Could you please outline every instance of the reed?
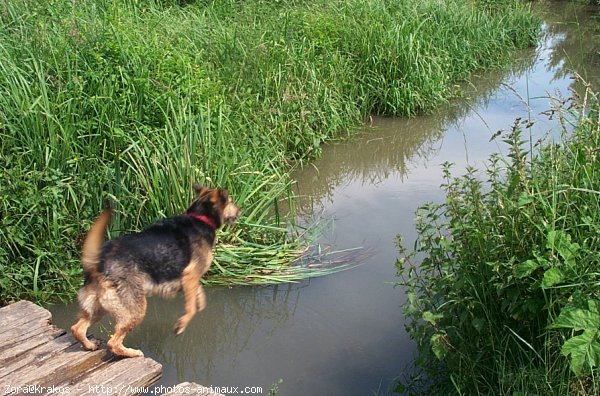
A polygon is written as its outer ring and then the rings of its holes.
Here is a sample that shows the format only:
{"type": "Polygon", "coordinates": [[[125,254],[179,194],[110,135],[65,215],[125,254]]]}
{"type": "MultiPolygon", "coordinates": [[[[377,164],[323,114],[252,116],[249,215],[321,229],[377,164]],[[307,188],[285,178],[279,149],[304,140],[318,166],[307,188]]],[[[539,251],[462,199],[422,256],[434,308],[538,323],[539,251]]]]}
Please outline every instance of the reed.
{"type": "Polygon", "coordinates": [[[507,61],[511,49],[534,43],[536,20],[519,6],[512,6],[500,18],[460,1],[388,2],[382,0],[268,2],[260,1],[0,0],[0,300],[70,298],[81,281],[77,252],[90,222],[99,212],[105,199],[111,200],[117,212],[110,231],[114,235],[139,229],[161,217],[183,212],[191,197],[192,182],[227,188],[245,211],[236,229],[225,229],[219,238],[236,254],[219,249],[216,268],[221,268],[230,280],[238,275],[236,261],[257,269],[250,277],[243,267],[236,283],[275,280],[276,275],[260,277],[261,268],[249,264],[266,263],[266,274],[300,274],[303,278],[324,273],[317,268],[292,269],[290,265],[306,249],[307,242],[290,231],[294,213],[283,214],[277,208],[282,199],[292,202],[290,170],[319,154],[321,142],[344,137],[371,112],[405,116],[425,112],[454,93],[448,84],[477,68],[497,66],[507,61]],[[462,29],[473,29],[461,42],[462,29]]]}

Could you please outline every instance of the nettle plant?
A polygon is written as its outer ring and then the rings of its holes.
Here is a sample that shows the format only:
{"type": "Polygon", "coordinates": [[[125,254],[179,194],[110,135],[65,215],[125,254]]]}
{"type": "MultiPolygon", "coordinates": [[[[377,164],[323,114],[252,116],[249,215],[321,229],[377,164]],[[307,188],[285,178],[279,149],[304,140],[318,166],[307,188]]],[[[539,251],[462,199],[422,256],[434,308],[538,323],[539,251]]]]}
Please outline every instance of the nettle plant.
{"type": "Polygon", "coordinates": [[[399,239],[401,257],[397,262],[401,285],[406,287],[408,299],[403,311],[412,321],[407,329],[420,346],[419,362],[430,370],[429,375],[447,377],[454,389],[521,391],[526,390],[556,390],[562,385],[598,391],[598,368],[600,364],[600,205],[600,128],[597,96],[588,90],[580,101],[573,99],[555,99],[549,115],[559,121],[563,132],[557,142],[534,142],[523,137],[523,130],[531,126],[531,121],[517,119],[509,132],[495,134],[509,147],[505,155],[493,154],[484,173],[469,167],[464,176],[452,176],[452,163],[443,167],[445,203],[424,205],[417,210],[416,225],[418,236],[414,250],[409,252],[399,239]],[[536,374],[523,381],[532,369],[536,374]]]}

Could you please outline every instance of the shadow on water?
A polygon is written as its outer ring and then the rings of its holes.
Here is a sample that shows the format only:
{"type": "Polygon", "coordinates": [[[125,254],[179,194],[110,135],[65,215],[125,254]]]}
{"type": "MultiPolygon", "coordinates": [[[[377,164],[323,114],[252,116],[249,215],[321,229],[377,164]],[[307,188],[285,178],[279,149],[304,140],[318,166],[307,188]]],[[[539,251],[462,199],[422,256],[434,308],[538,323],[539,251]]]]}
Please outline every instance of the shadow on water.
{"type": "MultiPolygon", "coordinates": [[[[396,275],[394,263],[398,254],[395,244],[396,234],[401,233],[408,244],[415,240],[413,218],[416,207],[428,201],[441,201],[441,162],[454,162],[458,172],[468,165],[482,166],[489,153],[501,148],[489,137],[499,129],[508,129],[517,116],[540,119],[530,131],[534,139],[552,132],[552,123],[538,116],[549,107],[548,95],[560,92],[566,95],[575,82],[570,78],[572,68],[593,83],[599,80],[598,39],[598,32],[590,32],[590,8],[560,2],[544,2],[545,33],[537,48],[520,53],[511,70],[474,76],[463,97],[452,102],[430,115],[411,119],[376,118],[350,141],[324,146],[322,159],[296,174],[300,214],[307,223],[319,217],[332,221],[319,242],[341,249],[365,246],[375,251],[361,265],[347,271],[293,285],[275,287],[235,288],[212,287],[207,289],[208,308],[196,317],[182,336],[174,337],[171,328],[183,310],[182,297],[171,300],[151,299],[145,320],[126,340],[127,345],[140,348],[149,356],[163,364],[164,372],[158,385],[171,386],[186,380],[209,386],[263,387],[263,394],[281,378],[280,395],[300,395],[316,393],[327,395],[354,395],[385,394],[395,378],[408,372],[416,349],[405,331],[401,308],[404,292],[393,287],[396,275]]],[[[74,322],[76,314],[75,304],[51,307],[56,325],[66,328],[74,322]]],[[[91,330],[105,340],[112,331],[109,321],[105,320],[91,330]]]]}

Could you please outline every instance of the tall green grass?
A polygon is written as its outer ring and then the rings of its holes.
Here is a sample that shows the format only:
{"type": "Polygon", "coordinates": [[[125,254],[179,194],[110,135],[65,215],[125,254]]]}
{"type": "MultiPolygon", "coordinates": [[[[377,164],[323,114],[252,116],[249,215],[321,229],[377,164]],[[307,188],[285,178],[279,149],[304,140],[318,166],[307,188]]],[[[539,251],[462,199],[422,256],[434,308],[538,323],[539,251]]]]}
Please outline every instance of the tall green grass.
{"type": "Polygon", "coordinates": [[[280,199],[292,200],[290,168],[319,154],[321,142],[342,137],[371,112],[395,115],[411,115],[427,111],[454,94],[450,82],[467,77],[474,69],[504,65],[512,49],[534,43],[538,22],[512,0],[500,16],[461,1],[415,1],[393,2],[378,0],[281,2],[251,1],[222,1],[202,2],[107,0],[0,0],[0,164],[0,300],[28,297],[40,300],[71,296],[81,280],[77,254],[82,238],[105,199],[112,200],[116,209],[111,235],[136,230],[161,217],[182,212],[190,199],[192,182],[228,188],[244,212],[237,228],[225,230],[220,237],[228,248],[217,251],[217,263],[208,281],[245,279],[252,283],[299,279],[324,272],[288,266],[306,251],[306,242],[289,231],[289,219],[277,210],[280,199]],[[257,276],[264,272],[283,276],[257,276]]]}
{"type": "Polygon", "coordinates": [[[404,255],[398,262],[398,270],[409,293],[405,313],[412,320],[409,331],[420,347],[418,363],[429,380],[407,384],[424,386],[430,394],[597,395],[600,391],[600,148],[600,97],[589,90],[580,100],[557,98],[548,114],[558,120],[562,133],[557,141],[538,143],[530,141],[524,132],[530,121],[517,120],[510,131],[498,137],[508,146],[507,156],[492,155],[484,172],[468,168],[467,175],[452,177],[450,163],[444,169],[446,199],[444,203],[424,205],[417,213],[418,240],[414,251],[409,253],[402,247],[404,255]]]}

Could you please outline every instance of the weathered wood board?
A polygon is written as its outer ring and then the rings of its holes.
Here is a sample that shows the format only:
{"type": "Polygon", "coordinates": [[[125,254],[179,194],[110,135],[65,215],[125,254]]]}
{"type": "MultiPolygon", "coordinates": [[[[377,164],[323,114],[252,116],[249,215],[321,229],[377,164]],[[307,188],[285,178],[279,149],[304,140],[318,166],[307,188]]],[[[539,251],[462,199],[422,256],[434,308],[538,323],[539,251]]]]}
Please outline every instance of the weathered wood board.
{"type": "MultiPolygon", "coordinates": [[[[51,312],[29,301],[20,301],[0,308],[0,395],[65,395],[128,396],[143,393],[161,393],[162,387],[150,388],[161,376],[163,366],[149,358],[120,359],[107,352],[105,345],[95,351],[85,351],[70,333],[51,324],[51,312]]],[[[201,396],[222,396],[201,385],[187,382],[171,387],[165,387],[168,396],[179,396],[186,394],[201,396]]]]}

